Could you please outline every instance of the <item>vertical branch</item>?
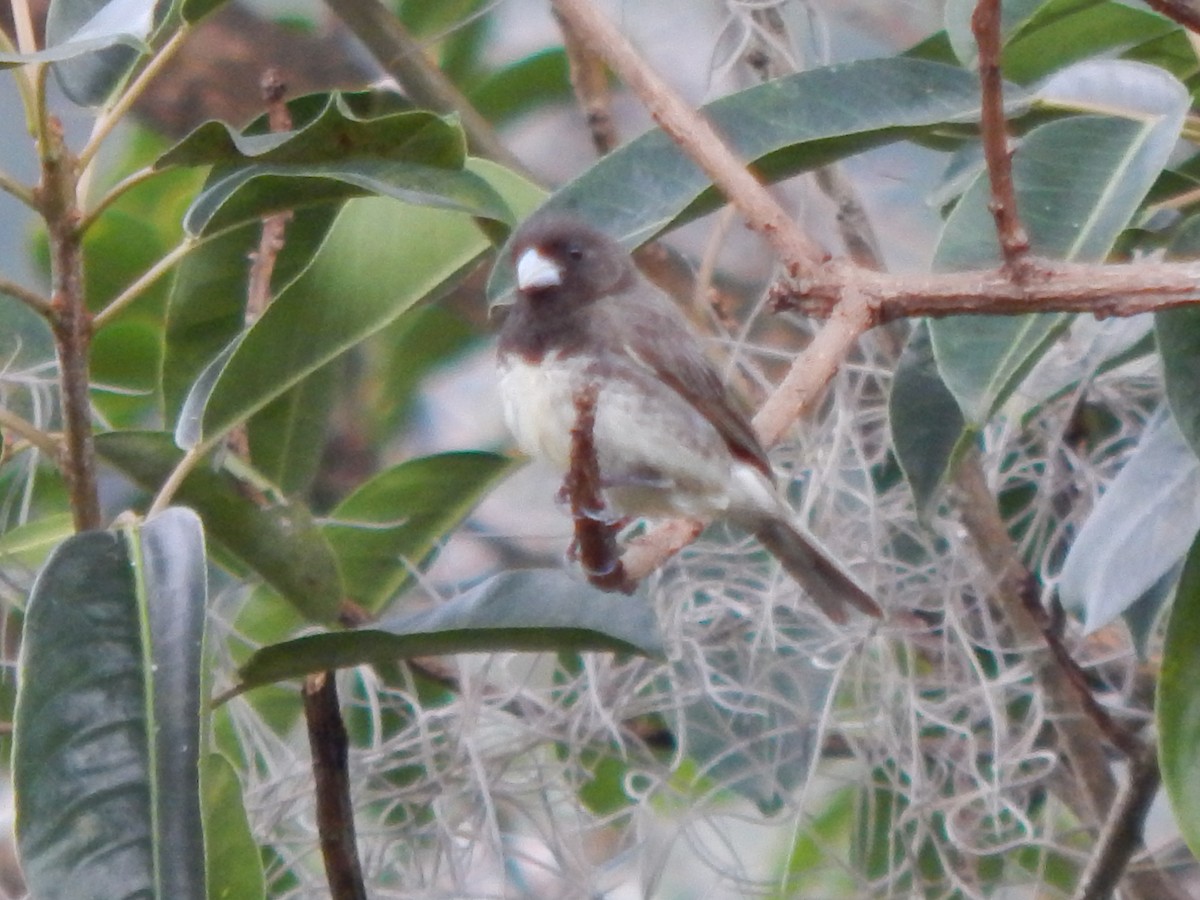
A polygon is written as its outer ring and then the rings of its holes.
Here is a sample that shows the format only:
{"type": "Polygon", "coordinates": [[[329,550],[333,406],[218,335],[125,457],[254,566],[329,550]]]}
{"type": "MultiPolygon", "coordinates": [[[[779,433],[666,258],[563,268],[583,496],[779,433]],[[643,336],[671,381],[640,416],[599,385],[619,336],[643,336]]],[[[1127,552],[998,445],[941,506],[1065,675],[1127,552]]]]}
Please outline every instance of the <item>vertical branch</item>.
{"type": "Polygon", "coordinates": [[[76,198],[77,162],[64,143],[61,125],[56,118],[48,118],[41,150],[42,177],[35,196],[49,232],[52,272],[52,324],[60,372],[62,413],[64,430],[62,469],[69,490],[76,531],[94,530],[101,526],[89,392],[89,358],[92,333],[92,318],[86,307],[84,293],[82,239],[79,227],[81,217],[76,198]]]}
{"type": "MultiPolygon", "coordinates": [[[[259,247],[253,255],[247,292],[246,323],[251,324],[264,313],[269,302],[271,280],[278,256],[284,245],[286,227],[292,216],[291,212],[282,212],[263,218],[259,247]]],[[[283,99],[286,87],[277,70],[271,67],[264,74],[260,84],[267,109],[270,132],[289,132],[293,126],[289,110],[283,99]]]]}
{"type": "Polygon", "coordinates": [[[971,22],[979,51],[979,65],[981,88],[981,135],[991,188],[990,208],[994,218],[1005,266],[1012,276],[1019,279],[1023,273],[1029,246],[1029,238],[1019,219],[1012,176],[1011,159],[1003,101],[1000,61],[1001,27],[1001,0],[978,0],[971,22]]]}
{"type": "Polygon", "coordinates": [[[303,687],[303,702],[311,752],[316,795],[317,821],[321,849],[332,900],[367,900],[357,848],[348,770],[348,738],[340,711],[334,673],[326,672],[308,676],[303,687]]]}
{"type": "Polygon", "coordinates": [[[575,396],[576,421],[570,435],[570,467],[563,485],[563,491],[569,502],[574,523],[575,543],[579,559],[590,582],[603,589],[631,592],[636,583],[628,577],[620,557],[616,537],[616,526],[603,518],[605,507],[601,492],[601,477],[594,437],[596,407],[598,388],[595,383],[591,383],[575,396]]]}
{"type": "Polygon", "coordinates": [[[577,101],[584,112],[597,155],[604,156],[617,147],[618,139],[612,112],[612,93],[610,89],[608,69],[602,58],[591,50],[571,22],[556,11],[555,15],[561,31],[569,64],[570,79],[577,101]]]}

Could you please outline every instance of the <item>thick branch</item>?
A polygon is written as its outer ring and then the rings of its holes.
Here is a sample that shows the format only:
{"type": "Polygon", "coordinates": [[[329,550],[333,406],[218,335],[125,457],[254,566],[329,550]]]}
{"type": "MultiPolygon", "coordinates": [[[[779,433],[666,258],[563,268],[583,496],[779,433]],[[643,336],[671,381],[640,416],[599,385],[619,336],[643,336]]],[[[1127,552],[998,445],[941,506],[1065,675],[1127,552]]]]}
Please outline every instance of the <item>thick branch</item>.
{"type": "Polygon", "coordinates": [[[861,294],[872,309],[874,325],[908,317],[936,317],[965,314],[1010,315],[1049,312],[1086,313],[1098,318],[1123,317],[1196,303],[1200,296],[1200,262],[1085,265],[1038,260],[1026,282],[1016,284],[1005,271],[996,269],[958,273],[909,275],[876,273],[858,268],[827,272],[803,285],[801,291],[780,284],[774,291],[775,308],[793,310],[815,317],[829,316],[849,290],[861,294]]]}
{"type": "Polygon", "coordinates": [[[1019,220],[1011,168],[1011,159],[1003,101],[1000,56],[1001,0],[978,0],[970,23],[978,45],[981,88],[981,137],[991,188],[990,208],[995,220],[997,233],[1006,267],[1016,280],[1022,279],[1024,258],[1029,249],[1029,238],[1019,220]]]}
{"type": "Polygon", "coordinates": [[[334,673],[327,672],[307,676],[303,691],[304,707],[311,751],[316,795],[317,823],[328,883],[332,900],[366,900],[367,896],[358,855],[348,768],[348,738],[340,711],[334,673]]]}
{"type": "Polygon", "coordinates": [[[706,119],[693,109],[653,71],[619,30],[588,0],[552,0],[554,9],[587,47],[607,61],[609,65],[638,96],[656,121],[706,173],[715,185],[744,216],[749,226],[760,233],[771,243],[791,276],[811,274],[828,255],[804,234],[767,190],[726,145],[706,119]]]}
{"type": "Polygon", "coordinates": [[[94,446],[91,420],[89,358],[93,319],[86,307],[84,293],[82,240],[79,230],[80,213],[76,205],[77,163],[64,144],[60,122],[48,120],[46,145],[41,148],[42,178],[37,190],[37,200],[49,233],[52,270],[52,323],[60,372],[64,446],[62,469],[68,486],[76,531],[94,530],[102,526],[97,488],[94,446]]]}
{"type": "Polygon", "coordinates": [[[570,79],[578,104],[585,113],[593,144],[598,156],[604,156],[618,146],[618,136],[613,118],[612,101],[608,70],[602,58],[595,54],[579,36],[570,20],[557,16],[569,63],[570,79]]]}

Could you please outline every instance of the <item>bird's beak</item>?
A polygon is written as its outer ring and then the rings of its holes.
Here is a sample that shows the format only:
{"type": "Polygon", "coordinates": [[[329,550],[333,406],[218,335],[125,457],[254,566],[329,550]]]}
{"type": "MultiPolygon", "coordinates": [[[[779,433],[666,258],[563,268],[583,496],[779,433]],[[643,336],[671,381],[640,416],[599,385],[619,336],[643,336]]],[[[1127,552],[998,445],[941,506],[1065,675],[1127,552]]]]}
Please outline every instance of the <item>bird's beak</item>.
{"type": "Polygon", "coordinates": [[[523,291],[561,286],[562,281],[562,272],[558,264],[535,247],[531,247],[523,252],[517,262],[516,271],[518,289],[523,291]]]}

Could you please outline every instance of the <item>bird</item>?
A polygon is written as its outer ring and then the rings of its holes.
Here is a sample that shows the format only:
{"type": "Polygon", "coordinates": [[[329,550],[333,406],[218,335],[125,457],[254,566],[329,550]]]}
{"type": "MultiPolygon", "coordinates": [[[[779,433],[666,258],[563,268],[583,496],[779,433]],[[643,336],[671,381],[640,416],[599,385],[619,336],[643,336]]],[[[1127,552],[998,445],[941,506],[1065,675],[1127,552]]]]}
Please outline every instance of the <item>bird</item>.
{"type": "Polygon", "coordinates": [[[507,260],[515,280],[514,297],[497,339],[499,389],[505,420],[520,450],[567,473],[571,466],[572,431],[578,412],[576,399],[586,390],[594,397],[592,438],[604,504],[616,517],[725,519],[751,532],[829,618],[844,623],[848,606],[874,617],[883,615],[877,603],[797,521],[781,495],[768,456],[740,402],[726,386],[680,308],[637,270],[629,253],[616,240],[572,212],[536,212],[512,234],[507,260]]]}

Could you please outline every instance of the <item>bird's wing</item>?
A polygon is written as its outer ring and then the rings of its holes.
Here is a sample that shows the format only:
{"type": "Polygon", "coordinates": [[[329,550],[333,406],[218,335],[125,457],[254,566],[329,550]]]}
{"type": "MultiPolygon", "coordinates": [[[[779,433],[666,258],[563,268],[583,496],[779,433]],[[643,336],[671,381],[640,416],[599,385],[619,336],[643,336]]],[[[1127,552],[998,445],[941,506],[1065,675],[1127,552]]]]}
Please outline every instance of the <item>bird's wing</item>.
{"type": "Polygon", "coordinates": [[[603,305],[609,314],[633,317],[642,327],[631,329],[626,325],[609,332],[625,335],[625,346],[618,348],[636,363],[650,370],[656,378],[678,394],[715,427],[735,457],[755,467],[773,482],[774,476],[766,454],[747,416],[729,390],[693,335],[690,324],[673,303],[640,277],[637,289],[603,305]]]}

